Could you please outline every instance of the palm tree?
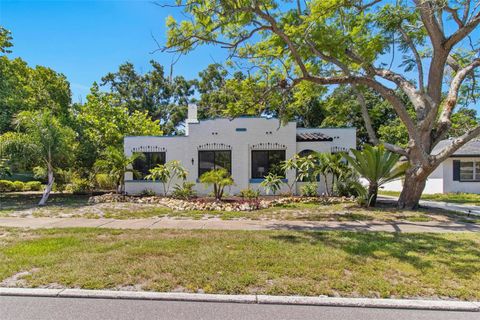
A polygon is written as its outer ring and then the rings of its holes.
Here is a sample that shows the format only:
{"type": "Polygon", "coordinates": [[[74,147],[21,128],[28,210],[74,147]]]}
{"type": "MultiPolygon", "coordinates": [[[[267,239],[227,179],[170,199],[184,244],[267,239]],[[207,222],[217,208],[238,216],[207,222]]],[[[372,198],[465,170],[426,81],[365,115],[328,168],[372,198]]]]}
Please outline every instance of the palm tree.
{"type": "Polygon", "coordinates": [[[405,172],[408,167],[408,162],[399,163],[400,155],[391,152],[385,149],[383,145],[373,147],[367,144],[362,151],[352,149],[351,151],[355,157],[345,154],[344,156],[352,167],[364,178],[369,182],[367,204],[369,206],[375,206],[379,187],[386,183],[400,178],[405,172]]]}
{"type": "Polygon", "coordinates": [[[112,146],[110,146],[101,154],[101,158],[96,161],[94,167],[108,174],[113,180],[115,182],[117,193],[123,193],[124,182],[125,172],[131,172],[135,175],[139,175],[139,172],[131,168],[131,167],[135,160],[136,160],[145,156],[141,153],[134,153],[129,157],[125,156],[122,151],[112,146]]]}
{"type": "Polygon", "coordinates": [[[226,169],[214,169],[216,170],[211,170],[204,173],[200,176],[199,181],[207,185],[213,185],[215,200],[220,201],[223,196],[225,187],[230,186],[234,184],[234,180],[226,169]]]}
{"type": "Polygon", "coordinates": [[[155,181],[159,181],[162,183],[164,191],[164,196],[167,196],[169,192],[171,182],[177,178],[184,180],[187,178],[188,172],[185,168],[181,166],[180,161],[176,160],[172,160],[164,164],[160,164],[153,168],[149,170],[150,174],[145,177],[145,179],[155,181]]]}
{"type": "Polygon", "coordinates": [[[75,144],[75,132],[70,128],[62,124],[60,120],[53,115],[51,111],[45,109],[36,111],[23,111],[17,114],[15,121],[19,132],[7,133],[1,136],[0,143],[0,150],[7,155],[19,158],[27,159],[32,163],[43,168],[47,174],[48,182],[41,199],[38,205],[45,205],[55,182],[54,174],[63,167],[67,167],[71,163],[73,151],[75,144]]]}
{"type": "Polygon", "coordinates": [[[314,171],[315,176],[321,175],[324,179],[324,182],[327,196],[331,195],[333,191],[333,186],[336,180],[342,173],[345,168],[345,165],[342,161],[343,155],[339,153],[329,154],[331,153],[317,153],[316,156],[318,160],[316,165],[314,171]],[[331,177],[331,184],[328,183],[329,177],[331,177]]]}

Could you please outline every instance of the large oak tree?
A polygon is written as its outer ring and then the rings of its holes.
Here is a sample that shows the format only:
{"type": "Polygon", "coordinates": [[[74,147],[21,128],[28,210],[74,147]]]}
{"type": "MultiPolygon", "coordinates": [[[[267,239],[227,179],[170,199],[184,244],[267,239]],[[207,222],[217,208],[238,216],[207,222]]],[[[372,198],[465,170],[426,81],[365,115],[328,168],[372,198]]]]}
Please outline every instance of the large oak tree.
{"type": "Polygon", "coordinates": [[[408,132],[408,143],[406,147],[385,143],[386,148],[408,158],[410,165],[405,177],[405,186],[399,198],[399,206],[413,208],[417,206],[428,176],[438,165],[466,143],[480,134],[480,126],[466,130],[437,154],[432,154],[433,148],[448,135],[456,105],[469,94],[479,94],[474,79],[480,65],[478,54],[480,13],[479,3],[471,0],[448,1],[444,0],[385,1],[379,0],[316,0],[295,2],[278,0],[178,0],[177,5],[183,9],[188,18],[178,23],[172,16],[166,21],[169,31],[166,49],[186,53],[203,44],[216,44],[229,50],[231,58],[244,60],[260,69],[266,80],[273,79],[280,88],[295,86],[305,81],[321,85],[348,85],[352,87],[362,108],[362,116],[371,142],[376,145],[382,142],[375,131],[361,89],[368,88],[376,92],[389,102],[408,132]],[[408,105],[413,106],[413,114],[407,110],[408,105]],[[408,104],[403,100],[402,95],[408,97],[408,104]],[[402,68],[393,67],[400,61],[402,68]],[[466,94],[459,97],[460,91],[466,94]]]}

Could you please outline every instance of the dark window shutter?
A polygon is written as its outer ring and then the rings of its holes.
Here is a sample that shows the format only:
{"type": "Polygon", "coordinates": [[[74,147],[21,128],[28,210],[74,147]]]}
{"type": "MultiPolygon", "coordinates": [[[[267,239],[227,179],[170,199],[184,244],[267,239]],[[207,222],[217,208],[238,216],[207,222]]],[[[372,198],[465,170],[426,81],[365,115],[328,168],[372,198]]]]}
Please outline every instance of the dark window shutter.
{"type": "Polygon", "coordinates": [[[453,160],[453,181],[460,181],[460,160],[453,160]]]}

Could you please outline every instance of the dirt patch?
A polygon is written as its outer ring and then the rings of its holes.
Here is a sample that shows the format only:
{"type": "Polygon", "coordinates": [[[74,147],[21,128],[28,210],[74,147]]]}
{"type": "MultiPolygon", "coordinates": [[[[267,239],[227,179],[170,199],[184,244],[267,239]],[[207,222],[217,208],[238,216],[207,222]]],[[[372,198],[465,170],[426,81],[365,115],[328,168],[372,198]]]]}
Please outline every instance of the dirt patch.
{"type": "Polygon", "coordinates": [[[5,279],[1,282],[0,283],[0,287],[27,287],[27,282],[24,278],[33,274],[34,273],[39,271],[41,269],[35,268],[32,269],[28,271],[22,271],[15,274],[5,279]]]}

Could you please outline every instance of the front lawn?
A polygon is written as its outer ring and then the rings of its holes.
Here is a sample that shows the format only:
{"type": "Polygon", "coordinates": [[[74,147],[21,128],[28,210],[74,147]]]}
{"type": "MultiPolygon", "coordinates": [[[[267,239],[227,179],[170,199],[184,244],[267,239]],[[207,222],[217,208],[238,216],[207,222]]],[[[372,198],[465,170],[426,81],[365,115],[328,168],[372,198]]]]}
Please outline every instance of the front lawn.
{"type": "Polygon", "coordinates": [[[339,202],[289,203],[254,211],[244,211],[240,212],[232,211],[202,211],[198,210],[184,211],[176,211],[158,204],[123,202],[88,204],[88,196],[80,196],[65,194],[53,194],[46,207],[38,207],[37,202],[40,194],[11,193],[9,194],[0,194],[0,216],[70,217],[130,219],[137,218],[164,217],[179,219],[199,219],[218,218],[227,220],[232,219],[264,219],[287,220],[322,221],[411,221],[415,222],[430,221],[450,221],[479,222],[471,217],[438,209],[421,209],[417,211],[403,210],[396,209],[394,202],[380,202],[376,208],[365,208],[353,202],[339,202]]]}
{"type": "Polygon", "coordinates": [[[368,232],[225,231],[149,230],[65,229],[42,230],[0,229],[0,277],[2,286],[63,287],[97,289],[144,290],[238,294],[315,295],[365,297],[417,297],[471,300],[480,300],[480,235],[472,233],[442,234],[403,234],[368,232]]]}
{"type": "MultiPolygon", "coordinates": [[[[480,206],[480,194],[462,193],[447,193],[445,194],[423,194],[421,199],[426,200],[439,201],[444,202],[464,204],[476,205],[480,206]]],[[[380,191],[380,194],[394,196],[399,196],[401,192],[391,191],[380,191]]]]}

